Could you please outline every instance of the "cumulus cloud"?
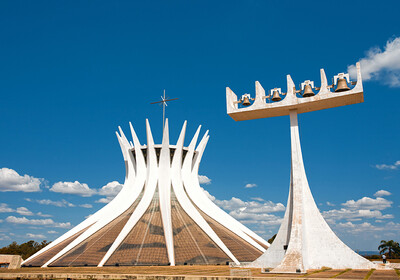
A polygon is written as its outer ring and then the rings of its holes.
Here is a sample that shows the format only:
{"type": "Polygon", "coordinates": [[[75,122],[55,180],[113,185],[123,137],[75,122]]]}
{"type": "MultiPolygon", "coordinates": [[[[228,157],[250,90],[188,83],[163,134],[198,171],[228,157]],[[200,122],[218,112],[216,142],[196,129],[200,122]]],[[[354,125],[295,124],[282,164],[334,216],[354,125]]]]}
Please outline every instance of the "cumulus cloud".
{"type": "Polygon", "coordinates": [[[370,223],[366,222],[357,224],[353,224],[352,222],[348,222],[344,223],[339,223],[337,226],[337,228],[342,229],[346,229],[347,232],[350,233],[354,234],[362,232],[373,232],[380,231],[384,230],[384,228],[375,226],[370,223]]]}
{"type": "Polygon", "coordinates": [[[257,186],[258,185],[253,183],[249,183],[245,185],[245,188],[253,188],[257,186]]]}
{"type": "Polygon", "coordinates": [[[205,185],[211,184],[211,179],[204,175],[198,175],[199,183],[202,184],[207,184],[205,185]]]}
{"type": "MultiPolygon", "coordinates": [[[[101,198],[95,202],[102,203],[107,203],[111,201],[121,190],[123,186],[117,181],[113,181],[108,183],[100,189],[92,189],[86,184],[76,181],[74,182],[59,182],[54,184],[50,190],[51,191],[61,193],[72,194],[79,195],[85,197],[89,197],[93,195],[99,195],[106,196],[106,198],[101,198]]],[[[56,201],[52,202],[48,200],[48,204],[60,207],[74,207],[73,203],[65,203],[65,200],[61,201],[56,201]]],[[[92,205],[88,204],[83,204],[79,207],[92,208],[92,205]]],[[[45,204],[44,200],[41,204],[45,204]]]]}
{"type": "Polygon", "coordinates": [[[390,214],[382,214],[381,210],[385,209],[390,208],[393,202],[380,197],[375,198],[365,197],[362,198],[357,200],[349,200],[341,204],[343,208],[339,209],[333,209],[328,211],[324,211],[322,214],[326,220],[330,223],[334,223],[334,221],[344,220],[351,221],[360,221],[363,219],[375,219],[379,220],[386,219],[391,219],[395,217],[390,214]]]}
{"type": "Polygon", "coordinates": [[[400,160],[397,161],[392,164],[376,164],[375,167],[380,170],[395,170],[399,168],[400,166],[400,160]]]}
{"type": "Polygon", "coordinates": [[[17,209],[13,209],[9,207],[6,203],[0,203],[0,213],[10,213],[15,212],[21,215],[31,216],[35,214],[33,213],[25,207],[18,207],[17,209]]]}
{"type": "MultiPolygon", "coordinates": [[[[59,201],[55,201],[48,199],[44,199],[40,200],[35,200],[35,202],[36,202],[43,205],[50,205],[58,207],[75,207],[75,205],[63,199],[64,200],[59,201]]],[[[34,201],[30,200],[28,200],[32,202],[34,201]]]]}
{"type": "Polygon", "coordinates": [[[387,214],[383,215],[380,210],[363,210],[347,209],[344,208],[340,209],[335,209],[327,211],[321,212],[324,217],[328,222],[332,222],[338,220],[359,221],[363,219],[363,218],[386,219],[390,219],[395,217],[391,214],[387,214]]]}
{"type": "Polygon", "coordinates": [[[123,186],[117,181],[112,181],[107,184],[100,189],[99,188],[98,194],[101,195],[108,197],[114,197],[119,193],[123,186]]]}
{"type": "Polygon", "coordinates": [[[364,197],[356,201],[354,200],[350,200],[342,204],[344,207],[352,209],[356,209],[373,210],[371,209],[378,210],[383,210],[387,208],[390,208],[393,202],[385,199],[386,198],[377,197],[376,199],[368,197],[364,197]]]}
{"type": "Polygon", "coordinates": [[[106,198],[102,198],[95,201],[97,203],[103,203],[108,204],[106,203],[112,202],[110,201],[114,198],[108,197],[106,198]]]}
{"type": "Polygon", "coordinates": [[[271,201],[265,201],[261,202],[257,201],[244,201],[239,198],[233,197],[229,200],[217,200],[213,201],[219,206],[228,211],[240,210],[242,212],[253,213],[258,214],[263,213],[267,213],[280,212],[285,210],[285,206],[281,203],[275,203],[271,201]]]}
{"type": "Polygon", "coordinates": [[[86,208],[90,208],[94,207],[90,204],[82,204],[78,206],[81,206],[79,207],[86,208]]]}
{"type": "MultiPolygon", "coordinates": [[[[400,87],[400,37],[392,39],[388,40],[385,45],[383,51],[381,48],[377,47],[372,48],[367,52],[366,57],[362,58],[360,61],[363,80],[379,80],[383,83],[388,85],[392,87],[400,87]]],[[[347,68],[349,73],[354,79],[356,76],[356,69],[355,65],[352,65],[347,68]]]]}
{"type": "Polygon", "coordinates": [[[329,206],[334,206],[336,205],[332,203],[328,201],[328,202],[325,203],[329,206]]]}
{"type": "Polygon", "coordinates": [[[252,224],[270,226],[276,226],[281,224],[283,220],[284,219],[280,217],[272,214],[258,214],[246,213],[238,211],[234,211],[229,213],[230,215],[244,224],[252,224]]]}
{"type": "Polygon", "coordinates": [[[257,197],[252,197],[251,199],[253,200],[260,201],[260,202],[265,201],[263,198],[257,197]]]}
{"type": "Polygon", "coordinates": [[[11,239],[8,235],[1,233],[0,234],[0,240],[10,240],[11,239]]]}
{"type": "Polygon", "coordinates": [[[389,196],[392,194],[388,191],[384,190],[380,190],[378,191],[373,195],[376,197],[389,196]]]}
{"type": "Polygon", "coordinates": [[[90,189],[88,185],[84,183],[81,183],[77,181],[73,182],[58,182],[53,185],[50,189],[50,191],[57,192],[57,193],[72,194],[79,195],[85,197],[89,197],[96,193],[96,191],[92,189],[90,189]]]}
{"type": "Polygon", "coordinates": [[[51,230],[46,233],[52,234],[56,234],[59,232],[52,230],[51,230]]]}
{"type": "MultiPolygon", "coordinates": [[[[31,202],[35,202],[44,205],[50,205],[58,207],[76,207],[77,205],[74,204],[64,199],[58,201],[54,201],[49,199],[33,200],[29,199],[25,199],[25,200],[31,202]]],[[[82,205],[78,205],[79,207],[86,208],[90,208],[94,207],[90,204],[80,204],[82,205]]],[[[40,211],[39,213],[37,213],[38,216],[47,217],[51,217],[51,215],[41,213],[40,211]]]]}
{"type": "Polygon", "coordinates": [[[55,222],[51,219],[29,219],[25,217],[23,217],[19,218],[14,216],[10,216],[6,218],[7,223],[19,224],[30,225],[45,226],[63,228],[70,228],[71,226],[70,222],[63,223],[59,223],[55,222]]]}
{"type": "Polygon", "coordinates": [[[389,228],[391,230],[399,230],[400,232],[400,223],[390,222],[388,223],[387,224],[387,228],[389,228]]]}
{"type": "Polygon", "coordinates": [[[205,194],[210,200],[215,202],[216,198],[213,196],[206,190],[202,188],[202,189],[205,194]]]}
{"type": "Polygon", "coordinates": [[[7,213],[14,212],[14,209],[13,209],[9,207],[8,206],[6,203],[0,203],[0,213],[7,213]]]}
{"type": "Polygon", "coordinates": [[[36,192],[40,191],[40,186],[43,180],[43,179],[36,178],[28,175],[24,175],[22,176],[18,174],[15,170],[7,168],[0,168],[0,192],[16,191],[31,192],[36,192]]]}
{"type": "Polygon", "coordinates": [[[275,203],[271,201],[267,201],[258,197],[252,198],[252,201],[244,201],[238,198],[234,197],[228,200],[218,200],[207,191],[203,189],[203,190],[207,197],[220,207],[229,213],[230,215],[244,224],[252,225],[253,230],[263,236],[267,234],[266,238],[272,234],[271,228],[275,232],[277,226],[281,224],[282,218],[271,213],[286,211],[284,205],[280,203],[275,203]]]}
{"type": "Polygon", "coordinates": [[[46,236],[42,234],[36,234],[28,233],[25,235],[29,238],[39,239],[43,239],[47,237],[46,236]]]}
{"type": "Polygon", "coordinates": [[[32,212],[25,207],[18,207],[16,210],[17,213],[21,215],[30,216],[35,215],[32,212]]]}
{"type": "Polygon", "coordinates": [[[214,203],[228,212],[231,216],[245,224],[253,224],[270,226],[274,226],[278,225],[282,222],[282,218],[273,214],[269,214],[269,213],[285,211],[285,207],[280,203],[275,203],[271,201],[244,201],[233,196],[230,200],[222,200],[214,199],[214,203]]]}
{"type": "Polygon", "coordinates": [[[41,212],[37,212],[39,213],[35,214],[41,217],[51,217],[53,216],[49,214],[45,214],[41,212]]]}
{"type": "Polygon", "coordinates": [[[106,196],[105,198],[101,198],[94,202],[99,203],[109,203],[121,190],[123,186],[122,184],[121,184],[117,181],[113,181],[108,183],[107,184],[98,190],[97,194],[106,196]]]}

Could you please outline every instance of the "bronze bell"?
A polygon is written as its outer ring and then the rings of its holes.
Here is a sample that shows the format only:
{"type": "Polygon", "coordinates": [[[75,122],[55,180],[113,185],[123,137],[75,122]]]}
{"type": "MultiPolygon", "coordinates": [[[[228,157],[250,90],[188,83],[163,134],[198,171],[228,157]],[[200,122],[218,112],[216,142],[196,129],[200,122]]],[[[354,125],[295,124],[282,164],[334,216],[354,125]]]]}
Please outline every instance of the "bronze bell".
{"type": "Polygon", "coordinates": [[[278,101],[282,100],[281,95],[280,97],[279,92],[278,90],[274,90],[273,93],[273,95],[271,99],[273,101],[278,101]]]}
{"type": "Polygon", "coordinates": [[[347,82],[345,78],[339,78],[337,82],[337,86],[335,90],[335,92],[340,92],[350,90],[349,86],[348,88],[347,82]]]}
{"type": "Polygon", "coordinates": [[[248,96],[245,96],[243,99],[242,104],[243,106],[247,106],[251,105],[250,101],[248,96]]]}
{"type": "Polygon", "coordinates": [[[310,97],[315,95],[315,93],[314,93],[310,84],[306,84],[304,88],[304,92],[302,96],[305,97],[310,97]]]}

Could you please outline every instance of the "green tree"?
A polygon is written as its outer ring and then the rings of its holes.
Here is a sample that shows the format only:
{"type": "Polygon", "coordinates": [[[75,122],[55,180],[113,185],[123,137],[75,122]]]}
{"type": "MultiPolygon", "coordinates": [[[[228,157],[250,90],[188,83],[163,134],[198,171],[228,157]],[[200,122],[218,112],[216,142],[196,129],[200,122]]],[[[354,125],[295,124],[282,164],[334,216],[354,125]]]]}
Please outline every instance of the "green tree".
{"type": "Polygon", "coordinates": [[[400,248],[399,243],[392,240],[387,241],[383,240],[381,240],[381,244],[379,245],[378,250],[380,250],[380,254],[384,254],[386,253],[388,254],[388,258],[391,258],[397,255],[400,255],[400,248]]]}
{"type": "Polygon", "coordinates": [[[0,254],[4,254],[19,255],[25,260],[26,259],[49,244],[50,243],[45,240],[40,243],[31,240],[27,242],[19,245],[18,244],[18,243],[14,241],[6,247],[0,248],[0,254]]]}

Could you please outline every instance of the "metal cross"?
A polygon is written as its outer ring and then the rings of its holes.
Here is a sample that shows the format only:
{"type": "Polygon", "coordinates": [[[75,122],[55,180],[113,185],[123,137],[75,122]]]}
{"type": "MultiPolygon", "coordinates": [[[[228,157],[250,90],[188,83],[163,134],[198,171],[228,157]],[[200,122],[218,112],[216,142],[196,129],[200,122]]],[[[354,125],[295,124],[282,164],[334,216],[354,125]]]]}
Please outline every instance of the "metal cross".
{"type": "Polygon", "coordinates": [[[161,96],[161,101],[149,103],[152,104],[162,103],[163,109],[163,128],[164,130],[165,120],[165,108],[167,105],[167,101],[171,101],[179,99],[177,98],[167,99],[165,95],[165,90],[164,88],[163,96],[161,96]]]}

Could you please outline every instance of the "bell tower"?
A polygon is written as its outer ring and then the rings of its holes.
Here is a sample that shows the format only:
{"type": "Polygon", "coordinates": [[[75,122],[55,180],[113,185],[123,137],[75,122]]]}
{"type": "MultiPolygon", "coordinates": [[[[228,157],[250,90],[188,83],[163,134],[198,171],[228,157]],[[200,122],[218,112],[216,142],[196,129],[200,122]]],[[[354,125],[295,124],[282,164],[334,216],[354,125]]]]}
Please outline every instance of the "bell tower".
{"type": "Polygon", "coordinates": [[[298,114],[363,102],[363,90],[360,65],[357,62],[357,82],[350,82],[348,74],[340,73],[334,77],[333,85],[328,84],[324,70],[320,69],[321,84],[319,88],[314,87],[314,82],[309,80],[302,83],[298,91],[291,77],[287,74],[287,92],[282,94],[281,89],[275,88],[266,97],[265,92],[260,83],[256,81],[256,95],[254,99],[247,95],[247,100],[254,100],[254,103],[237,101],[237,97],[228,86],[226,90],[227,102],[227,113],[236,121],[248,120],[290,115],[291,154],[291,171],[289,192],[286,210],[282,224],[274,241],[266,252],[253,262],[243,266],[253,267],[270,268],[272,273],[301,273],[311,269],[319,269],[324,266],[336,269],[352,268],[357,269],[366,269],[375,268],[374,264],[356,253],[339,239],[331,229],[319,211],[311,192],[308,182],[303,161],[300,142],[298,119],[298,114]],[[265,102],[266,98],[271,102],[265,102]],[[354,87],[350,89],[349,84],[354,87]],[[319,92],[314,93],[313,89],[319,92]]]}

